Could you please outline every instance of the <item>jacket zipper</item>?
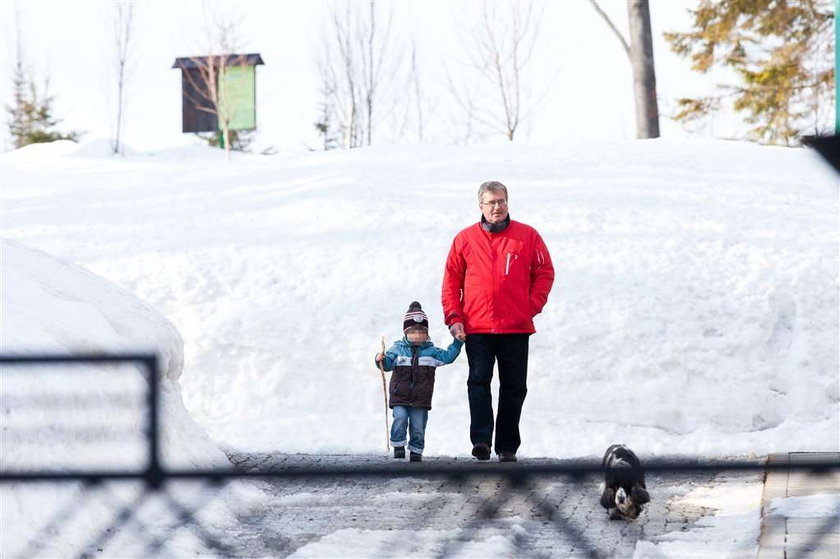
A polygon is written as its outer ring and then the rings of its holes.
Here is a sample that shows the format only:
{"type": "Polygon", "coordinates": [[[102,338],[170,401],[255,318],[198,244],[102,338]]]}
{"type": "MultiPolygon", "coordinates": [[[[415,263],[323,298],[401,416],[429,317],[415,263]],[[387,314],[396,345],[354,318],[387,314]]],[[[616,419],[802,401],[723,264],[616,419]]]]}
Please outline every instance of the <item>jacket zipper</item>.
{"type": "Polygon", "coordinates": [[[505,275],[508,275],[509,272],[510,262],[511,253],[509,252],[507,253],[506,266],[505,275]]]}

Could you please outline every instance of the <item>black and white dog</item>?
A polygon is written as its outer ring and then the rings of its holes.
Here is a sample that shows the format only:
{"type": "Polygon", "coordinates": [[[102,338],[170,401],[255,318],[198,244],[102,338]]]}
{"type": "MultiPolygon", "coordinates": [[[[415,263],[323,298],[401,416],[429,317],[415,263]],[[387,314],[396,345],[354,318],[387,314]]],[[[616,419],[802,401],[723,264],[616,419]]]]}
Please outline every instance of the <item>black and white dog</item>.
{"type": "Polygon", "coordinates": [[[607,509],[610,519],[636,519],[643,508],[643,504],[650,502],[650,496],[646,488],[644,473],[640,461],[634,452],[622,444],[613,444],[606,450],[602,463],[605,478],[600,502],[603,507],[607,509]]]}

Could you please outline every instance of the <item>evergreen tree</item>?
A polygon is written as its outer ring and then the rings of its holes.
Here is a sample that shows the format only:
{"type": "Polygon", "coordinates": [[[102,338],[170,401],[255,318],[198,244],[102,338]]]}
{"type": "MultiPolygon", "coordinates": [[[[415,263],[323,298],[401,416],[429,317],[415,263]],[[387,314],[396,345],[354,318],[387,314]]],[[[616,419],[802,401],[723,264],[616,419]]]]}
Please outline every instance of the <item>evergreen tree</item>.
{"type": "Polygon", "coordinates": [[[27,80],[22,60],[18,58],[14,68],[12,81],[13,83],[13,101],[12,105],[6,107],[9,115],[8,123],[10,134],[14,140],[15,149],[21,147],[19,140],[25,134],[26,126],[26,108],[28,104],[26,97],[26,88],[27,80]]]}
{"type": "Polygon", "coordinates": [[[690,11],[694,19],[691,31],[664,33],[674,52],[691,60],[693,69],[702,73],[719,66],[731,68],[739,78],[739,83],[719,86],[720,94],[699,98],[678,99],[680,110],[673,119],[689,123],[720,109],[723,99],[731,99],[733,110],[746,113],[745,121],[753,126],[749,135],[760,142],[791,145],[806,131],[820,133],[824,118],[832,108],[834,70],[833,25],[833,0],[700,0],[698,8],[690,11]]]}
{"type": "Polygon", "coordinates": [[[30,144],[66,140],[78,141],[81,134],[75,131],[65,133],[54,130],[60,120],[53,116],[53,97],[48,94],[48,80],[44,85],[44,94],[40,95],[34,82],[27,77],[22,61],[18,59],[13,74],[13,105],[7,106],[9,131],[16,149],[30,144]]]}

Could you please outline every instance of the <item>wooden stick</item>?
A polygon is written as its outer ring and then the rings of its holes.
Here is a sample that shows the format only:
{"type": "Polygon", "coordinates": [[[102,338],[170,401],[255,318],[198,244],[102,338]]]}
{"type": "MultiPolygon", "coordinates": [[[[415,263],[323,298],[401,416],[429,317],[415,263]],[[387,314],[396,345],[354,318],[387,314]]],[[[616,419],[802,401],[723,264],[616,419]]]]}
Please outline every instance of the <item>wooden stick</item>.
{"type": "Polygon", "coordinates": [[[386,350],[385,345],[384,336],[381,337],[381,353],[383,354],[383,358],[379,363],[382,381],[385,406],[385,421],[386,443],[386,455],[390,449],[390,441],[388,419],[388,403],[386,383],[384,367],[384,355],[386,350]]]}

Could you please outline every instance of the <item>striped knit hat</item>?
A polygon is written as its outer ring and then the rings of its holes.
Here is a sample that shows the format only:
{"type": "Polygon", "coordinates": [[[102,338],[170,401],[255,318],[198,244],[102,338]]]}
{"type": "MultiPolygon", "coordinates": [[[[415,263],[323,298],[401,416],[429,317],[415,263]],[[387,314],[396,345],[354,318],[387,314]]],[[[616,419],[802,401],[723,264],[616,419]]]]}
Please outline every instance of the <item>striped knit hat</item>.
{"type": "Polygon", "coordinates": [[[405,315],[403,323],[404,333],[411,327],[420,326],[428,330],[429,324],[427,315],[423,311],[420,304],[415,301],[410,304],[408,311],[405,315]]]}

